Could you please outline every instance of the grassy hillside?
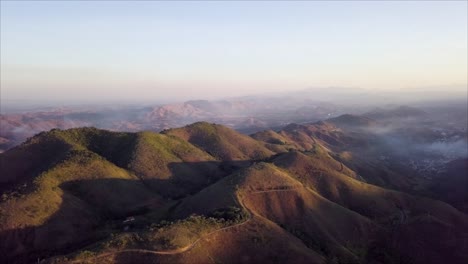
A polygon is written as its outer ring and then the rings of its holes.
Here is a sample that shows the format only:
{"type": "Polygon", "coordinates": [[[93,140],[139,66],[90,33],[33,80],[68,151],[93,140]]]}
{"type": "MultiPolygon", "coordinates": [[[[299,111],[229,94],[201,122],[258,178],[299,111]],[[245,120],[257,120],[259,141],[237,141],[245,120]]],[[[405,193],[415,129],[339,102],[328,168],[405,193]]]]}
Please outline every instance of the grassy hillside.
{"type": "Polygon", "coordinates": [[[365,182],[388,188],[415,193],[422,193],[415,190],[420,184],[421,175],[407,166],[402,166],[398,159],[390,165],[386,160],[388,155],[395,155],[394,148],[390,141],[373,133],[368,129],[374,127],[376,122],[364,117],[349,115],[344,115],[339,117],[310,124],[290,124],[278,132],[266,131],[257,133],[251,136],[265,143],[268,148],[278,153],[282,153],[294,150],[304,152],[313,153],[318,151],[327,152],[328,159],[334,162],[341,162],[340,167],[344,165],[344,169],[352,170],[355,174],[353,177],[365,182]]]}
{"type": "Polygon", "coordinates": [[[258,141],[264,142],[266,147],[272,151],[276,153],[279,153],[288,151],[292,149],[297,149],[298,147],[299,146],[294,143],[296,142],[291,142],[290,139],[289,139],[278,133],[274,131],[270,130],[266,130],[264,131],[258,132],[250,136],[253,138],[258,141]]]}
{"type": "Polygon", "coordinates": [[[35,136],[23,144],[0,155],[1,168],[0,233],[0,252],[6,263],[30,263],[44,258],[45,262],[62,263],[69,261],[95,263],[126,263],[145,262],[170,263],[285,263],[459,263],[468,258],[468,249],[463,243],[468,231],[468,216],[445,203],[370,184],[354,169],[366,163],[356,163],[355,143],[362,139],[329,123],[319,123],[308,125],[290,125],[280,132],[268,131],[257,133],[250,137],[222,126],[200,122],[185,127],[162,132],[119,133],[89,128],[55,130],[35,136]]]}
{"type": "Polygon", "coordinates": [[[56,164],[62,161],[73,147],[69,144],[56,136],[48,133],[41,133],[32,138],[29,139],[24,143],[0,155],[0,167],[2,171],[2,175],[0,178],[0,191],[8,189],[13,186],[32,179],[56,164]]]}
{"type": "Polygon", "coordinates": [[[159,199],[157,195],[152,193],[143,184],[123,184],[118,182],[124,180],[134,182],[137,177],[118,167],[92,152],[84,150],[74,150],[66,160],[36,177],[33,181],[27,183],[28,187],[26,192],[6,192],[2,194],[0,236],[3,240],[8,241],[7,247],[1,249],[4,254],[6,250],[9,256],[23,255],[30,251],[25,257],[30,257],[31,251],[41,254],[51,249],[58,250],[66,248],[100,236],[94,229],[98,226],[105,223],[107,219],[121,217],[134,210],[136,205],[148,200],[159,199]]]}
{"type": "Polygon", "coordinates": [[[156,192],[168,197],[179,197],[200,189],[223,175],[219,162],[204,151],[181,139],[173,136],[148,132],[137,133],[136,145],[131,159],[128,164],[128,169],[133,172],[152,189],[156,192]]]}
{"type": "Polygon", "coordinates": [[[189,142],[210,154],[218,159],[226,161],[233,160],[258,160],[266,158],[273,154],[273,152],[265,147],[259,142],[246,135],[243,135],[229,128],[220,125],[205,123],[207,122],[199,122],[182,128],[170,129],[162,133],[175,136],[189,142]]]}
{"type": "Polygon", "coordinates": [[[453,254],[457,255],[458,260],[468,257],[463,251],[463,247],[457,246],[466,238],[463,238],[468,230],[468,216],[449,205],[439,201],[410,195],[397,191],[393,191],[359,181],[342,173],[333,166],[323,167],[323,163],[311,156],[300,153],[286,153],[276,158],[273,163],[286,170],[303,183],[326,199],[351,210],[371,220],[377,225],[383,227],[383,231],[376,233],[376,242],[379,246],[369,248],[371,256],[376,258],[375,254],[380,254],[379,247],[385,248],[385,254],[386,261],[400,261],[405,258],[415,262],[436,263],[443,259],[451,259],[453,254]],[[426,246],[437,252],[431,256],[422,254],[426,246]],[[425,238],[428,230],[432,230],[432,236],[437,239],[429,240],[425,238]],[[412,253],[408,248],[413,248],[419,245],[427,245],[416,249],[412,253]],[[400,239],[405,236],[412,239],[400,239]],[[415,257],[415,251],[421,254],[415,257]],[[391,240],[385,240],[386,235],[391,240]]]}

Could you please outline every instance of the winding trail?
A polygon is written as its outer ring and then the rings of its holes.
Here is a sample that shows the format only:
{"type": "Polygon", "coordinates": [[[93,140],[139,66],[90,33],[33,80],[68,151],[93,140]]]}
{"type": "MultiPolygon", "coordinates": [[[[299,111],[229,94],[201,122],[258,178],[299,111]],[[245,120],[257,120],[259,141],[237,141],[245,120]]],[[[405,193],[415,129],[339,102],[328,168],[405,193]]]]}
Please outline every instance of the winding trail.
{"type": "MultiPolygon", "coordinates": [[[[238,201],[241,207],[246,209],[248,215],[248,219],[240,223],[218,229],[201,236],[189,245],[180,248],[162,251],[141,249],[125,249],[111,252],[103,253],[92,258],[76,260],[67,262],[65,262],[71,264],[78,263],[84,263],[88,262],[97,263],[97,259],[106,257],[122,253],[142,253],[160,255],[170,255],[181,254],[190,250],[196,246],[201,240],[215,233],[223,231],[244,225],[250,222],[253,218],[254,214],[243,202],[241,195],[238,195],[238,201]]],[[[247,192],[245,194],[249,195],[250,194],[268,193],[275,192],[280,192],[293,191],[304,186],[293,186],[293,187],[277,189],[260,190],[247,192]]]]}
{"type": "Polygon", "coordinates": [[[272,192],[283,192],[295,190],[303,186],[297,186],[295,187],[289,187],[287,188],[273,189],[262,190],[252,191],[248,193],[250,194],[267,193],[272,192]]]}

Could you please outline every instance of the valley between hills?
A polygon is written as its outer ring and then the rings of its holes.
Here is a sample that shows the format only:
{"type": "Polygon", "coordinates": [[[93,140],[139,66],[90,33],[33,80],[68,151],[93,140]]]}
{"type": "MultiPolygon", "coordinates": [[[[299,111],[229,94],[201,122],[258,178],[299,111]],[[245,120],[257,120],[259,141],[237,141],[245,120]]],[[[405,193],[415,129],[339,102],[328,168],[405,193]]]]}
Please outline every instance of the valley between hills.
{"type": "MultiPolygon", "coordinates": [[[[465,263],[468,259],[468,201],[465,187],[468,159],[463,157],[452,158],[422,149],[405,143],[415,132],[407,127],[382,134],[381,117],[343,115],[338,117],[312,123],[287,125],[278,130],[266,130],[249,135],[242,134],[226,126],[203,122],[156,132],[116,132],[88,127],[42,132],[0,154],[0,234],[2,263],[465,263]],[[428,159],[435,163],[424,167],[428,159]]],[[[431,131],[423,132],[418,130],[418,138],[433,140],[431,131]]]]}

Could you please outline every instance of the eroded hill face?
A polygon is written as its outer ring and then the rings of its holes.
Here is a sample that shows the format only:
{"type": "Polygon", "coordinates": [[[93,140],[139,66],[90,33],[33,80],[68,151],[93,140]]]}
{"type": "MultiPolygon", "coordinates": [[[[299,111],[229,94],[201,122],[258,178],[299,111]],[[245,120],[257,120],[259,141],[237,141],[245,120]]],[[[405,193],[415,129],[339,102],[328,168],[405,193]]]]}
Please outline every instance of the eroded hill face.
{"type": "MultiPolygon", "coordinates": [[[[451,203],[461,209],[465,208],[463,189],[451,196],[441,196],[450,185],[414,190],[416,173],[408,176],[408,168],[380,158],[389,148],[379,135],[368,131],[379,124],[367,118],[344,116],[326,122],[288,126],[279,131],[266,131],[247,136],[223,126],[202,122],[162,132],[117,133],[91,128],[55,130],[37,135],[21,145],[1,154],[0,190],[2,194],[0,205],[0,252],[5,263],[30,263],[39,260],[49,263],[224,263],[463,263],[468,257],[468,216],[440,199],[451,203]]],[[[463,162],[459,161],[448,166],[444,173],[463,170],[463,162]]],[[[457,182],[463,182],[463,176],[454,175],[457,182]]]]}

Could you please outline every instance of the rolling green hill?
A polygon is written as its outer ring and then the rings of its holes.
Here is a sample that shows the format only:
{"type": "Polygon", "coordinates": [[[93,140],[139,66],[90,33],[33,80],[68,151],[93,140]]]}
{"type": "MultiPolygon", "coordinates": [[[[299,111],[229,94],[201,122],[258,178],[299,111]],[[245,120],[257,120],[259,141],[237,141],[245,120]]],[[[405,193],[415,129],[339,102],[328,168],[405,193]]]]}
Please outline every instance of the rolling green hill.
{"type": "Polygon", "coordinates": [[[248,136],[239,133],[233,130],[223,126],[204,122],[199,122],[182,128],[168,130],[163,132],[164,134],[173,135],[191,143],[218,159],[227,161],[234,160],[258,160],[266,158],[274,154],[262,144],[248,136]]]}
{"type": "Polygon", "coordinates": [[[401,189],[389,189],[383,184],[371,185],[374,169],[363,177],[356,160],[356,143],[364,139],[327,122],[305,125],[291,125],[278,132],[266,131],[247,136],[223,126],[201,122],[187,126],[158,133],[151,132],[124,133],[88,128],[56,130],[38,134],[19,146],[0,154],[0,242],[0,253],[5,263],[67,263],[285,263],[463,263],[467,258],[468,247],[463,242],[468,232],[468,216],[444,202],[406,193],[401,189]]]}

